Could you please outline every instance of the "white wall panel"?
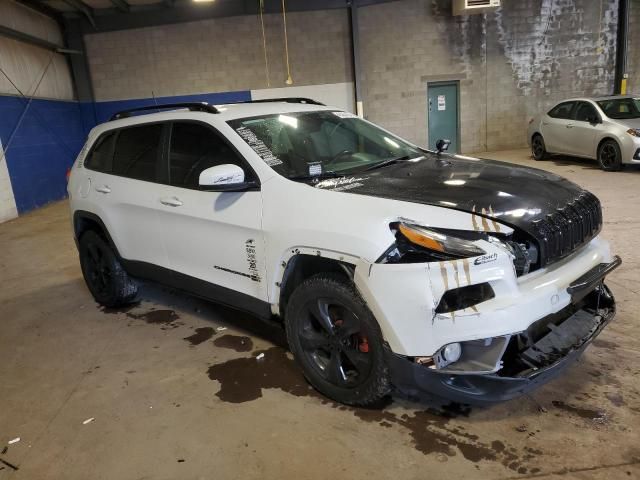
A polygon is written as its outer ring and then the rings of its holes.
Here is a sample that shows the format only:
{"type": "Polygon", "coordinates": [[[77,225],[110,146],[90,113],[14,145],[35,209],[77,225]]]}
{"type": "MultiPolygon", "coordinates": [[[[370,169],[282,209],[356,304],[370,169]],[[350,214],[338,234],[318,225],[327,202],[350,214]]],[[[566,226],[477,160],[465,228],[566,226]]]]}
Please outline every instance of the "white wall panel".
{"type": "Polygon", "coordinates": [[[59,45],[63,43],[61,31],[56,21],[40,13],[18,4],[11,0],[0,0],[0,24],[18,31],[40,38],[59,45]]]}
{"type": "MultiPolygon", "coordinates": [[[[35,95],[36,97],[69,100],[74,98],[72,79],[66,59],[63,55],[51,52],[44,49],[15,40],[0,36],[0,66],[25,95],[35,95]],[[51,63],[37,91],[35,89],[50,59],[51,63]]],[[[0,94],[19,95],[17,91],[5,76],[0,74],[0,94]]]]}
{"type": "Polygon", "coordinates": [[[2,142],[0,140],[0,223],[17,217],[18,214],[12,187],[7,167],[7,163],[4,157],[2,142]]]}

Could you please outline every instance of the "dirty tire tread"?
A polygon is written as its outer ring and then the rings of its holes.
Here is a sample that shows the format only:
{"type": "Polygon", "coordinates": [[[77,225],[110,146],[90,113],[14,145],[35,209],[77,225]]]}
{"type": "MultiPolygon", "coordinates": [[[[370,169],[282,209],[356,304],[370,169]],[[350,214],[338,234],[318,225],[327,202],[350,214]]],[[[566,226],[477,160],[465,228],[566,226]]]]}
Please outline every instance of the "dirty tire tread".
{"type": "Polygon", "coordinates": [[[384,342],[380,328],[375,318],[360,295],[352,281],[339,274],[327,273],[321,273],[308,278],[295,289],[287,305],[285,315],[285,325],[287,338],[290,348],[307,379],[316,390],[335,401],[349,405],[366,407],[376,405],[391,393],[391,385],[389,377],[389,369],[385,361],[384,342]],[[312,294],[317,296],[317,292],[334,292],[341,297],[350,299],[361,318],[374,334],[374,338],[369,338],[369,344],[373,346],[376,353],[373,366],[368,378],[363,386],[353,389],[341,388],[330,384],[313,372],[309,373],[305,367],[298,348],[295,326],[294,313],[297,309],[302,307],[312,294]]]}
{"type": "Polygon", "coordinates": [[[136,302],[138,298],[138,283],[128,275],[110,246],[98,233],[91,230],[84,233],[79,240],[79,251],[82,273],[88,288],[96,301],[103,306],[111,308],[124,306],[136,302]],[[108,292],[99,292],[94,289],[89,281],[85,256],[87,255],[87,246],[92,243],[99,247],[104,253],[112,273],[112,280],[108,292]]]}

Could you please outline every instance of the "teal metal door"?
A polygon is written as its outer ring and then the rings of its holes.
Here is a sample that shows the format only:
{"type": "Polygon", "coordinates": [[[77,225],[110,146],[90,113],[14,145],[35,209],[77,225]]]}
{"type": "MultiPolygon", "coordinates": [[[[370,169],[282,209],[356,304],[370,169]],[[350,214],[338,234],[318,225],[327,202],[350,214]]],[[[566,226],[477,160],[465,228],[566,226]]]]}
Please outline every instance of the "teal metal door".
{"type": "Polygon", "coordinates": [[[440,139],[449,139],[451,143],[448,151],[452,153],[458,153],[458,87],[456,83],[450,83],[448,84],[432,84],[428,85],[428,130],[429,148],[435,150],[436,142],[440,139]]]}

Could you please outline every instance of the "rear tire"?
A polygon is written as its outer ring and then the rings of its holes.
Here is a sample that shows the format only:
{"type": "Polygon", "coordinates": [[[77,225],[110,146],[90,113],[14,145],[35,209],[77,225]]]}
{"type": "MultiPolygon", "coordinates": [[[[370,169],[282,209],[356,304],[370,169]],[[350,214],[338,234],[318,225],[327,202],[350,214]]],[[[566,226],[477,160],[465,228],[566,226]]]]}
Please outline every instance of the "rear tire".
{"type": "Polygon", "coordinates": [[[81,237],[79,243],[79,253],[82,272],[89,290],[97,302],[102,305],[110,308],[123,306],[135,302],[138,295],[138,283],[130,277],[124,269],[110,246],[100,235],[93,231],[87,231],[81,237]]]}
{"type": "Polygon", "coordinates": [[[622,155],[621,150],[617,142],[613,140],[606,140],[598,147],[598,163],[601,169],[605,171],[619,171],[623,168],[622,161],[622,155]]]}
{"type": "Polygon", "coordinates": [[[326,396],[338,402],[349,405],[370,406],[376,404],[390,393],[389,371],[385,361],[384,344],[379,325],[351,282],[341,276],[333,274],[318,274],[304,281],[293,293],[286,308],[285,324],[289,346],[310,384],[326,396]]]}
{"type": "Polygon", "coordinates": [[[536,161],[540,161],[544,160],[549,156],[546,150],[546,146],[543,137],[539,134],[535,134],[532,139],[532,156],[536,161]]]}

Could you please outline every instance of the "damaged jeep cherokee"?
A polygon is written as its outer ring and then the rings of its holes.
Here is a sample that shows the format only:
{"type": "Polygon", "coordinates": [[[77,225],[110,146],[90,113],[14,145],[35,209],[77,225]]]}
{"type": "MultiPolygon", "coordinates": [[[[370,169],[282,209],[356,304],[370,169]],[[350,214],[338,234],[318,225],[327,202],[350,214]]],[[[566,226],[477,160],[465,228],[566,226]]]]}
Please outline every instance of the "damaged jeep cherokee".
{"type": "Polygon", "coordinates": [[[600,202],[593,194],[552,173],[499,162],[424,150],[357,116],[307,99],[280,99],[219,106],[204,104],[161,105],[121,113],[93,129],[70,174],[68,189],[75,236],[84,278],[96,302],[113,308],[137,299],[139,279],[151,280],[283,323],[291,350],[309,382],[324,395],[345,404],[370,405],[389,394],[393,387],[412,394],[422,393],[466,403],[488,403],[517,397],[558,375],[571,364],[614,317],[615,301],[603,278],[621,263],[600,235],[603,220],[600,202]]]}

